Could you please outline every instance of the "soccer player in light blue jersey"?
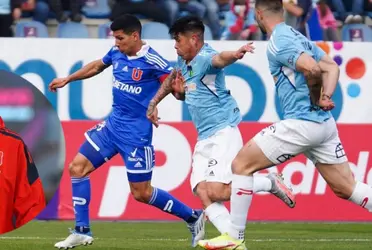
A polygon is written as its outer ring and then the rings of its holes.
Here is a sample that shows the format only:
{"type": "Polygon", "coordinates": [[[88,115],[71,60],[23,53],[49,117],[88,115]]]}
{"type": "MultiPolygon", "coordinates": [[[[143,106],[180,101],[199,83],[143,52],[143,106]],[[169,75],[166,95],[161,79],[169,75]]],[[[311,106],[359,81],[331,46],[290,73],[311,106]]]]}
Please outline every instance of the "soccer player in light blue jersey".
{"type": "Polygon", "coordinates": [[[141,23],[135,16],[125,15],[113,21],[111,26],[115,39],[115,44],[103,58],[92,62],[66,78],[55,79],[49,86],[51,91],[55,91],[73,81],[89,78],[98,74],[110,66],[113,65],[113,110],[107,119],[85,133],[85,141],[80,148],[79,152],[71,162],[69,170],[71,176],[73,203],[76,221],[75,228],[65,240],[54,244],[58,248],[70,248],[80,245],[92,244],[93,240],[89,221],[90,183],[89,175],[119,153],[125,162],[131,193],[137,201],[151,205],[167,213],[172,214],[184,220],[192,234],[192,245],[196,246],[198,240],[204,236],[204,215],[203,210],[194,210],[187,206],[167,192],[151,185],[152,174],[155,162],[155,153],[152,144],[153,126],[146,116],[146,111],[148,104],[159,88],[162,82],[166,84],[166,79],[172,69],[169,63],[147,44],[141,40],[141,23]]]}
{"type": "Polygon", "coordinates": [[[337,196],[350,201],[372,212],[372,188],[364,183],[355,181],[348,163],[348,160],[339,137],[336,123],[330,112],[334,107],[332,96],[338,82],[339,74],[339,69],[337,64],[319,48],[300,33],[284,23],[282,0],[256,0],[256,19],[261,30],[270,37],[267,48],[267,54],[270,71],[273,77],[284,115],[284,119],[263,130],[244,146],[233,161],[232,169],[233,173],[231,199],[231,219],[232,223],[228,233],[208,241],[204,245],[204,249],[246,249],[244,242],[244,236],[248,212],[252,199],[252,192],[247,191],[253,189],[255,180],[252,175],[258,171],[286,161],[302,153],[311,160],[327,183],[337,196]]]}
{"type": "MultiPolygon", "coordinates": [[[[243,141],[238,126],[241,120],[241,115],[235,100],[226,86],[223,68],[241,59],[248,52],[253,52],[254,48],[251,43],[245,45],[236,51],[226,51],[219,53],[210,46],[204,42],[204,23],[196,17],[184,17],[175,22],[170,31],[176,42],[175,47],[179,56],[175,69],[170,76],[175,81],[167,81],[168,85],[163,84],[150,103],[148,110],[148,117],[154,124],[158,125],[156,105],[175,88],[179,94],[183,95],[194,124],[198,133],[198,140],[194,150],[192,167],[191,184],[192,191],[199,197],[203,204],[206,214],[211,222],[221,233],[226,233],[229,227],[230,219],[229,212],[222,202],[229,200],[231,189],[230,185],[232,176],[231,167],[232,161],[243,145],[243,141]]],[[[271,174],[265,177],[255,177],[255,185],[253,192],[265,191],[273,193],[290,207],[294,207],[295,203],[293,195],[290,189],[284,185],[280,176],[276,174],[271,174]]]]}

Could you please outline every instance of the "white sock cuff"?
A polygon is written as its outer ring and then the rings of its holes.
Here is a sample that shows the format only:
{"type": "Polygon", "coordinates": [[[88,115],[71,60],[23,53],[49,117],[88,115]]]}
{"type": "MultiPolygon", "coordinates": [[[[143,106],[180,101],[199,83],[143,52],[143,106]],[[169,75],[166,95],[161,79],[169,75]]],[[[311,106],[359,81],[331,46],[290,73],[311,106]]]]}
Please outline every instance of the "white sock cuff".
{"type": "Polygon", "coordinates": [[[205,209],[205,212],[209,219],[209,220],[213,220],[218,217],[225,214],[229,215],[229,211],[228,210],[223,204],[218,202],[214,202],[205,209]]]}
{"type": "Polygon", "coordinates": [[[253,176],[237,175],[233,174],[232,179],[232,188],[240,188],[252,190],[253,188],[253,176]]]}
{"type": "Polygon", "coordinates": [[[365,193],[368,193],[371,187],[364,183],[357,181],[352,194],[348,200],[357,203],[355,204],[359,204],[361,203],[363,198],[365,197],[365,193]]]}

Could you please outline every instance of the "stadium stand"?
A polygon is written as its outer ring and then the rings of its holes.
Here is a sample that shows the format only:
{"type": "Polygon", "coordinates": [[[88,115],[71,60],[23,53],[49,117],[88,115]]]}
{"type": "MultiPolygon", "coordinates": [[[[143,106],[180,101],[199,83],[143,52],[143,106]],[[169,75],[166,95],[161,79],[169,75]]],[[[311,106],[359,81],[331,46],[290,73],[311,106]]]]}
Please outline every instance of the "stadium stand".
{"type": "Polygon", "coordinates": [[[15,31],[15,36],[18,37],[32,37],[45,38],[49,37],[47,27],[43,24],[39,22],[35,21],[21,21],[16,24],[15,31]]]}
{"type": "MultiPolygon", "coordinates": [[[[55,19],[55,14],[51,11],[49,15],[49,19],[46,23],[47,33],[45,31],[45,27],[39,24],[32,22],[33,17],[25,14],[18,24],[14,25],[15,31],[15,36],[20,37],[73,37],[78,38],[82,37],[99,38],[106,39],[111,37],[111,33],[108,26],[110,22],[109,17],[116,0],[85,0],[82,9],[83,20],[81,24],[69,23],[69,22],[62,25],[55,19]],[[25,27],[26,23],[29,26],[25,27]]],[[[313,40],[326,40],[324,33],[319,24],[320,14],[315,11],[317,7],[317,2],[325,2],[332,12],[337,21],[337,31],[341,39],[345,41],[370,41],[370,37],[372,22],[372,0],[365,0],[362,18],[362,23],[346,23],[353,26],[343,26],[345,21],[340,16],[353,15],[353,6],[350,1],[342,0],[307,0],[314,3],[309,11],[307,17],[307,34],[313,40]],[[340,1],[344,3],[345,12],[341,14],[337,12],[339,5],[335,6],[334,4],[340,1]],[[351,35],[360,35],[360,38],[355,37],[352,40],[351,35]]],[[[171,39],[166,31],[167,25],[160,23],[154,22],[141,14],[140,18],[144,26],[144,39],[171,39]],[[154,32],[155,28],[159,29],[154,32]]],[[[221,35],[228,28],[225,24],[225,18],[226,13],[233,12],[233,8],[227,4],[221,4],[219,12],[221,27],[221,35]]],[[[205,34],[207,40],[211,40],[212,32],[207,25],[205,34]]],[[[237,36],[237,39],[259,39],[264,36],[259,35],[254,37],[237,36]]],[[[186,11],[179,11],[178,16],[190,15],[190,13],[186,11]]],[[[254,0],[247,0],[249,3],[249,8],[254,8],[254,0]]],[[[249,28],[252,32],[252,27],[245,27],[246,32],[249,28]]],[[[245,18],[254,20],[253,16],[245,18]]],[[[254,11],[250,11],[250,15],[254,15],[254,11]]],[[[67,9],[66,15],[70,15],[67,9]]],[[[163,0],[166,1],[177,1],[175,0],[163,0]]],[[[219,0],[210,0],[219,2],[219,0]]],[[[134,2],[139,0],[131,0],[134,2]]],[[[236,0],[230,1],[235,2],[236,0]]]]}
{"type": "Polygon", "coordinates": [[[89,33],[87,28],[84,24],[73,22],[68,22],[64,23],[60,23],[58,26],[57,35],[58,38],[89,38],[89,33]]]}

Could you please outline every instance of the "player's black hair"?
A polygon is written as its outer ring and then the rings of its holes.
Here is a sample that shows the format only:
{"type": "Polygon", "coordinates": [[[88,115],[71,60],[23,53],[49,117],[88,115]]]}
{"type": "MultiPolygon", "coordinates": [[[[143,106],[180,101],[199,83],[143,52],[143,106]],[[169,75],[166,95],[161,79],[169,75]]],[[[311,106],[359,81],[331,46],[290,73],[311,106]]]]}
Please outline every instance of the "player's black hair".
{"type": "Polygon", "coordinates": [[[112,31],[116,31],[121,30],[126,34],[131,34],[136,31],[141,35],[142,26],[140,21],[136,16],[128,14],[125,14],[117,18],[111,23],[110,27],[112,31]]]}
{"type": "Polygon", "coordinates": [[[274,13],[278,13],[283,11],[283,4],[282,0],[256,0],[255,6],[257,7],[255,8],[260,8],[266,10],[268,10],[274,13]]]}
{"type": "Polygon", "coordinates": [[[189,32],[195,33],[199,33],[200,40],[204,40],[204,32],[205,28],[203,22],[200,18],[193,16],[186,16],[184,17],[179,18],[181,19],[176,20],[169,30],[169,33],[175,40],[179,34],[185,34],[189,32]]]}

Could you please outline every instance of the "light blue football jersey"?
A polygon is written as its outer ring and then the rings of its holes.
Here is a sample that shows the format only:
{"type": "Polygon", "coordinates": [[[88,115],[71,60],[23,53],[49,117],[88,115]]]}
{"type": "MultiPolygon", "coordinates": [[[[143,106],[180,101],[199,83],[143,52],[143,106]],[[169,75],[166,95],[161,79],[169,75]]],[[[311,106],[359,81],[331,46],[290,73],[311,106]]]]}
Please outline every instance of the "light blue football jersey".
{"type": "Polygon", "coordinates": [[[226,89],[224,69],[217,69],[212,66],[212,58],[217,52],[206,43],[200,51],[188,65],[181,57],[179,57],[175,68],[181,70],[186,82],[185,93],[186,97],[185,101],[194,124],[198,133],[198,140],[202,140],[208,138],[220,130],[228,126],[237,126],[241,120],[241,113],[235,100],[231,95],[230,91],[226,89]]]}
{"type": "Polygon", "coordinates": [[[299,32],[284,23],[279,23],[275,28],[268,43],[267,54],[271,73],[275,81],[276,91],[279,98],[284,117],[284,119],[295,119],[306,120],[321,123],[329,119],[333,115],[328,111],[324,111],[317,106],[312,104],[310,98],[310,93],[303,73],[296,71],[296,62],[302,53],[306,53],[313,57],[318,63],[326,53],[299,32]]]}

